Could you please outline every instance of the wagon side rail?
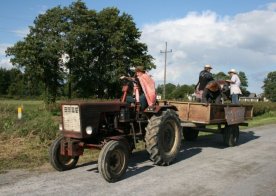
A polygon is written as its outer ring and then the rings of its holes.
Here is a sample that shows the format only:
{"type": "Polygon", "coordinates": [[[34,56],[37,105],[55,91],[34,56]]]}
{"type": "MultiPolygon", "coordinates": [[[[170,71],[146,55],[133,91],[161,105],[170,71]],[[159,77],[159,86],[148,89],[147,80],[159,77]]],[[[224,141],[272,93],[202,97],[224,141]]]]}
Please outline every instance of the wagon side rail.
{"type": "Polygon", "coordinates": [[[226,124],[230,125],[233,124],[237,124],[246,125],[246,121],[252,119],[253,115],[253,106],[251,105],[224,104],[207,104],[191,102],[168,101],[168,104],[174,105],[178,110],[179,117],[182,122],[187,124],[184,125],[190,125],[186,123],[193,123],[196,125],[205,125],[226,124]]]}

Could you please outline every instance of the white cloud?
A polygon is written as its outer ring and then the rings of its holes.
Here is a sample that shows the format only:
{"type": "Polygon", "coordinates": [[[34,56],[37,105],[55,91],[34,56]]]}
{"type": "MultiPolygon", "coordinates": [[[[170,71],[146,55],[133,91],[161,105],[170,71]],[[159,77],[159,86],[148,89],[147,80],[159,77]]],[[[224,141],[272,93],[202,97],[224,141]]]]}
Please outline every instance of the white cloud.
{"type": "Polygon", "coordinates": [[[12,69],[10,68],[12,68],[12,64],[10,62],[10,58],[5,57],[6,54],[5,53],[6,49],[12,45],[8,44],[0,44],[0,68],[12,69]]]}
{"type": "Polygon", "coordinates": [[[20,29],[12,31],[14,33],[19,37],[22,38],[26,37],[29,32],[29,28],[24,28],[26,29],[20,29]]]}
{"type": "Polygon", "coordinates": [[[276,9],[276,3],[271,3],[267,5],[268,10],[275,11],[276,9]]]}
{"type": "Polygon", "coordinates": [[[232,17],[224,16],[222,17],[211,11],[207,11],[200,13],[192,12],[188,14],[183,18],[172,20],[164,21],[157,24],[148,24],[142,27],[142,41],[148,45],[149,53],[154,57],[157,69],[150,72],[158,83],[163,83],[164,71],[164,54],[160,54],[160,50],[165,50],[165,42],[168,41],[168,50],[172,49],[174,53],[168,53],[167,60],[167,82],[171,82],[177,84],[192,84],[197,82],[199,71],[203,68],[204,64],[212,64],[214,68],[212,72],[216,73],[222,71],[226,73],[231,68],[235,68],[236,70],[245,72],[248,79],[250,91],[260,93],[264,78],[268,72],[276,70],[276,2],[261,10],[254,10],[250,12],[238,14],[232,17]]]}
{"type": "Polygon", "coordinates": [[[0,68],[11,69],[12,68],[12,64],[10,63],[10,59],[8,58],[0,58],[0,68]]]}
{"type": "Polygon", "coordinates": [[[5,54],[6,49],[12,45],[10,44],[0,44],[0,56],[4,56],[5,54]]]}

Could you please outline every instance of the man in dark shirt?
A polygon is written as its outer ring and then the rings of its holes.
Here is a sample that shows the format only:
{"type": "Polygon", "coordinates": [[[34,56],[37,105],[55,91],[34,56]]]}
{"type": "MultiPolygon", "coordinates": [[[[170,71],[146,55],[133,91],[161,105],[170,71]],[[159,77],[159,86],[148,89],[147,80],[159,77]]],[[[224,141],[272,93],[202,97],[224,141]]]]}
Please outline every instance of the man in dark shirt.
{"type": "Polygon", "coordinates": [[[204,66],[204,70],[201,71],[199,75],[199,79],[198,82],[195,87],[195,91],[196,97],[198,102],[201,102],[203,92],[206,86],[210,81],[214,80],[212,75],[211,73],[211,69],[212,69],[211,65],[207,64],[204,66]]]}

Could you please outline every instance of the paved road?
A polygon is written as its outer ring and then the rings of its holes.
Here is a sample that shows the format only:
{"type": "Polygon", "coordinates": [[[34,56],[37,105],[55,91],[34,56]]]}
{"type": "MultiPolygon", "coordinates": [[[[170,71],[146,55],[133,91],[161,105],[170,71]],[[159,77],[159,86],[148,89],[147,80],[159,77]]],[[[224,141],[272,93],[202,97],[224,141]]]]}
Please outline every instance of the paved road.
{"type": "Polygon", "coordinates": [[[246,132],[241,133],[239,146],[225,149],[222,143],[221,135],[214,135],[201,138],[196,142],[184,142],[180,154],[174,164],[167,167],[154,166],[147,159],[148,157],[146,152],[139,152],[134,154],[131,158],[128,170],[124,179],[116,183],[110,184],[103,180],[97,170],[97,164],[95,163],[84,165],[73,170],[64,172],[51,172],[37,175],[33,175],[23,171],[15,171],[0,175],[0,195],[91,195],[95,196],[112,195],[141,195],[145,196],[150,195],[175,195],[227,195],[231,196],[236,195],[267,195],[276,196],[276,125],[263,126],[263,127],[247,129],[246,132]]]}

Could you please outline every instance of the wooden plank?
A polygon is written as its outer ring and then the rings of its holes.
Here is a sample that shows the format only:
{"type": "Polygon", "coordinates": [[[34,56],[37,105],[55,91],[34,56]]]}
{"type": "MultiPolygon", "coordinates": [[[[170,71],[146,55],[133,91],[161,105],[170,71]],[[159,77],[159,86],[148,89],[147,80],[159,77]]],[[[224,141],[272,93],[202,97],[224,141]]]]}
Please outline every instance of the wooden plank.
{"type": "Polygon", "coordinates": [[[228,125],[243,123],[245,119],[245,107],[226,107],[224,108],[225,112],[225,118],[227,122],[228,125]]]}

